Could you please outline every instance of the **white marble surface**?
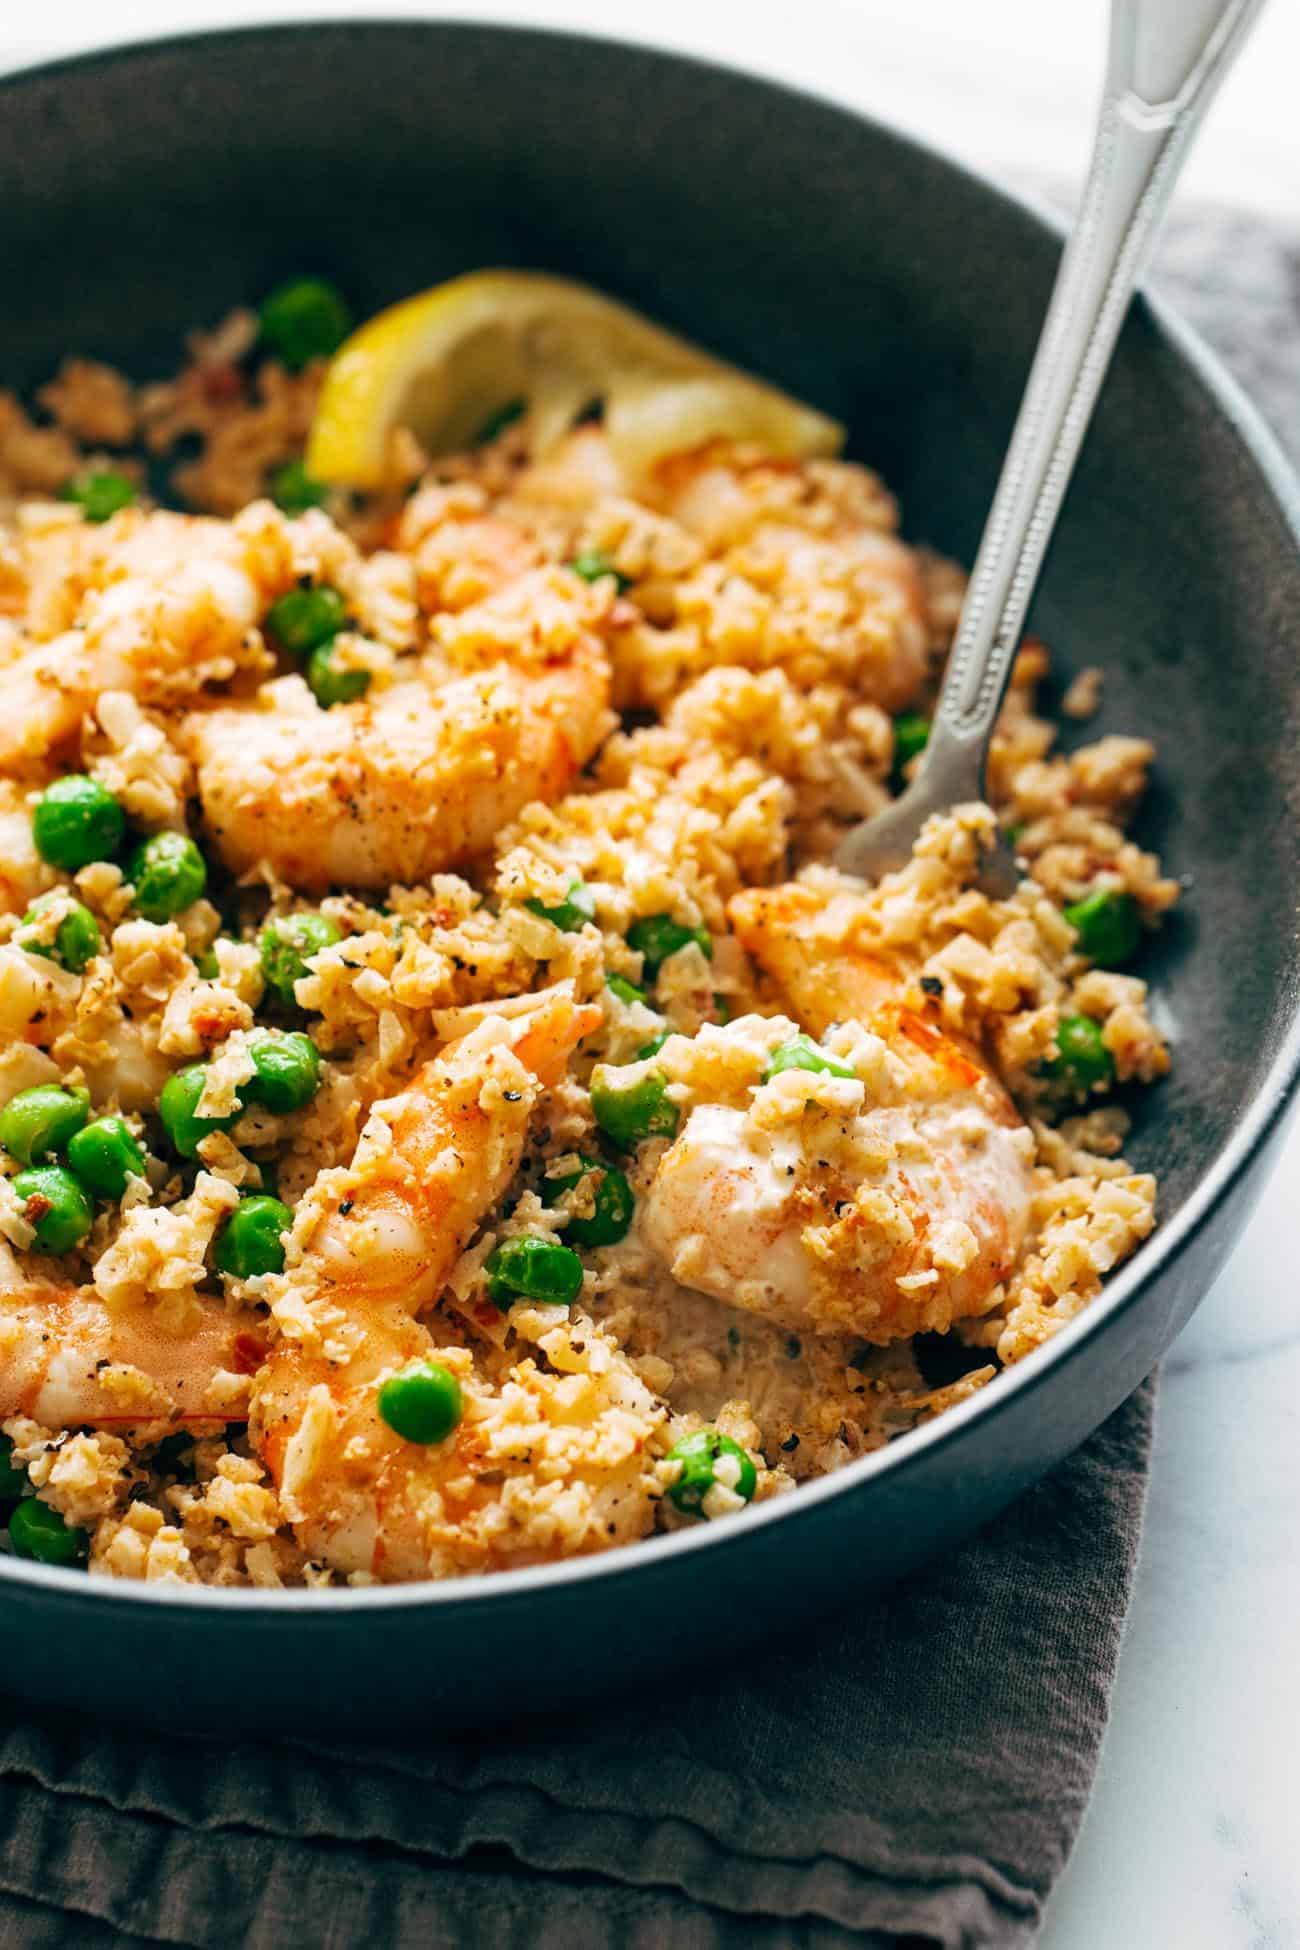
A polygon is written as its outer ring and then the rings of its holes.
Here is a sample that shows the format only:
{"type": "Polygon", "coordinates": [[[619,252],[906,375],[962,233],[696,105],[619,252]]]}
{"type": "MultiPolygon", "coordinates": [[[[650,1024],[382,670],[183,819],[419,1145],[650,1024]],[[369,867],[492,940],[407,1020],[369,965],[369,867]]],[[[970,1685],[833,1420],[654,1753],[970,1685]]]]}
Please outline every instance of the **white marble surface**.
{"type": "MultiPolygon", "coordinates": [[[[1247,1234],[1192,1325],[1165,1364],[1145,1543],[1097,1790],[1072,1862],[1052,1904],[1041,1950],[1293,1950],[1300,1945],[1300,1323],[1300,1132],[1296,1132],[1247,1234]]],[[[0,6],[0,66],[126,37],[227,22],[334,14],[454,14],[590,27],[631,38],[650,38],[752,66],[849,100],[912,129],[988,172],[1081,170],[1101,53],[1105,0],[1074,0],[1070,8],[1024,0],[802,0],[797,10],[746,0],[456,0],[445,8],[406,0],[218,0],[48,0],[39,10],[0,6]]],[[[1295,141],[1294,86],[1300,67],[1300,4],[1274,0],[1206,128],[1187,180],[1188,191],[1293,218],[1300,209],[1300,142],[1295,141]]]]}

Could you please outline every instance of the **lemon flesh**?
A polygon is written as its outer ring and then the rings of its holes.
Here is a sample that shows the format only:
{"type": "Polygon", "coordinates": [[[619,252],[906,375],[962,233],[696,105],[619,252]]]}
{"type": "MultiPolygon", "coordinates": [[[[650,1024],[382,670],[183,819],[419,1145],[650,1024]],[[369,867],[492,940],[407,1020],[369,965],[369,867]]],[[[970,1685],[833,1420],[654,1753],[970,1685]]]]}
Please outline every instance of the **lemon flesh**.
{"type": "Polygon", "coordinates": [[[370,491],[385,486],[391,433],[407,426],[431,456],[465,448],[502,409],[522,400],[530,452],[542,456],[594,402],[601,402],[612,455],[628,476],[641,476],[663,458],[719,438],[752,441],[781,458],[805,458],[839,452],[844,430],[830,418],[710,355],[588,287],[544,274],[484,270],[452,280],[382,311],[352,335],[333,357],[319,398],[305,460],[309,475],[335,485],[370,491]]]}

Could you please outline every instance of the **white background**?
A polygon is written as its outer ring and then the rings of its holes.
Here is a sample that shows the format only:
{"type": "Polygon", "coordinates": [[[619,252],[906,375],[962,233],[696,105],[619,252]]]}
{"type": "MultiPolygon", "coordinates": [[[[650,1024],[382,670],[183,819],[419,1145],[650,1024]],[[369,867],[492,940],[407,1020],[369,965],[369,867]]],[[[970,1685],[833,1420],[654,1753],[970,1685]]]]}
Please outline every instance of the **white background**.
{"type": "MultiPolygon", "coordinates": [[[[1164,1367],[1148,1529],[1095,1800],[1042,1938],[1042,1950],[1292,1950],[1300,1945],[1300,1347],[1296,1270],[1300,1265],[1300,1140],[1296,1136],[1236,1256],[1164,1367]]],[[[141,0],[113,7],[100,0],[48,0],[37,8],[0,0],[0,66],[125,38],[218,24],[298,17],[449,14],[582,27],[711,54],[847,100],[904,126],[989,173],[1082,172],[1103,52],[1105,0],[807,0],[794,7],[757,0],[569,0],[464,0],[450,7],[367,0],[141,0]]],[[[1300,0],[1273,0],[1214,110],[1185,178],[1187,193],[1237,202],[1260,213],[1300,221],[1300,0]]]]}

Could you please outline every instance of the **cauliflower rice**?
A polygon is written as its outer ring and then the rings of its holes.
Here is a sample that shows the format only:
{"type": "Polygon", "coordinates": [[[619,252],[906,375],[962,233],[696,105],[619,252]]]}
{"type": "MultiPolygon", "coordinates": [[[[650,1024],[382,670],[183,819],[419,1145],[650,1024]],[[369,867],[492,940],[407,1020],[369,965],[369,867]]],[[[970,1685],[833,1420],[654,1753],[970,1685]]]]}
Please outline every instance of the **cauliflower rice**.
{"type": "MultiPolygon", "coordinates": [[[[1065,910],[1105,895],[1109,912],[1154,930],[1178,889],[1127,835],[1154,753],[1141,736],[1107,736],[1062,755],[1036,701],[1049,651],[1025,641],[992,751],[990,801],[931,821],[908,868],[869,888],[829,864],[838,836],[901,788],[914,721],[932,708],[963,591],[956,567],[899,541],[894,501],[866,468],[717,445],[678,457],[633,486],[617,477],[597,421],[535,459],[515,429],[437,463],[397,438],[392,495],[281,511],[267,487],[301,453],[322,371],[259,355],[251,313],[194,339],[177,379],[139,388],[93,360],[68,359],[31,409],[0,395],[0,1102],[51,1087],[82,1093],[89,1119],[120,1118],[138,1161],[67,1249],[50,1252],[40,1156],[0,1160],[0,1484],[51,1512],[52,1558],[118,1577],[281,1587],[510,1568],[713,1520],[845,1465],[969,1395],[1071,1321],[1155,1223],[1155,1180],[1128,1167],[1116,1086],[1157,1081],[1170,1063],[1139,975],[1099,964],[1065,910]],[[34,839],[33,815],[54,781],[90,778],[121,808],[124,842],[60,869],[34,839]],[[272,619],[287,595],[337,591],[328,681],[355,680],[325,709],[272,619]],[[156,834],[190,834],[206,861],[206,887],[171,913],[148,901],[131,847],[156,834]],[[234,1216],[273,1192],[293,1216],[268,1271],[221,1248],[234,1216]],[[308,1035],[320,1064],[305,1102],[260,1087],[259,1050],[308,1035]],[[281,986],[268,979],[267,928],[307,912],[328,924],[281,986]],[[60,494],[89,467],[125,475],[136,498],[100,522],[60,494]],[[979,856],[1001,824],[1024,868],[1008,901],[978,891],[979,856]],[[203,1065],[188,1152],[159,1110],[168,1081],[203,1065]],[[567,1305],[509,1285],[512,1266],[577,1281],[567,1305]],[[399,1396],[390,1386],[433,1360],[439,1394],[399,1396]],[[371,1271],[399,1247],[412,1271],[379,1290],[371,1271]],[[59,945],[86,914],[96,941],[85,961],[59,945]],[[146,498],[165,477],[182,514],[146,498]],[[556,1048],[530,1055],[544,1019],[556,1048]]],[[[1084,671],[1064,694],[1066,716],[1095,711],[1103,675],[1084,671]]]]}

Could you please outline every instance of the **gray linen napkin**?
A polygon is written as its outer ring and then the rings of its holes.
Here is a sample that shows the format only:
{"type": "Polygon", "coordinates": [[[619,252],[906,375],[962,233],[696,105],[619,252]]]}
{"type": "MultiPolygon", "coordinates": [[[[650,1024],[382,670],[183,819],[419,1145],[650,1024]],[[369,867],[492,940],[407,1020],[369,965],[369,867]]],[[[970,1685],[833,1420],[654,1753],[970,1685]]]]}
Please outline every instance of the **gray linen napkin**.
{"type": "MultiPolygon", "coordinates": [[[[1148,1382],[1069,1463],[946,1561],[731,1670],[523,1733],[365,1747],[314,1740],[241,1747],[121,1733],[0,1700],[0,1946],[49,1950],[146,1940],[213,1950],[413,1944],[447,1950],[1007,1950],[1030,1944],[1087,1802],[1104,1723],[1140,1533],[1154,1394],[1148,1382]]],[[[1165,243],[1161,281],[1232,364],[1294,451],[1300,452],[1300,249],[1235,216],[1180,220],[1165,243]]]]}

